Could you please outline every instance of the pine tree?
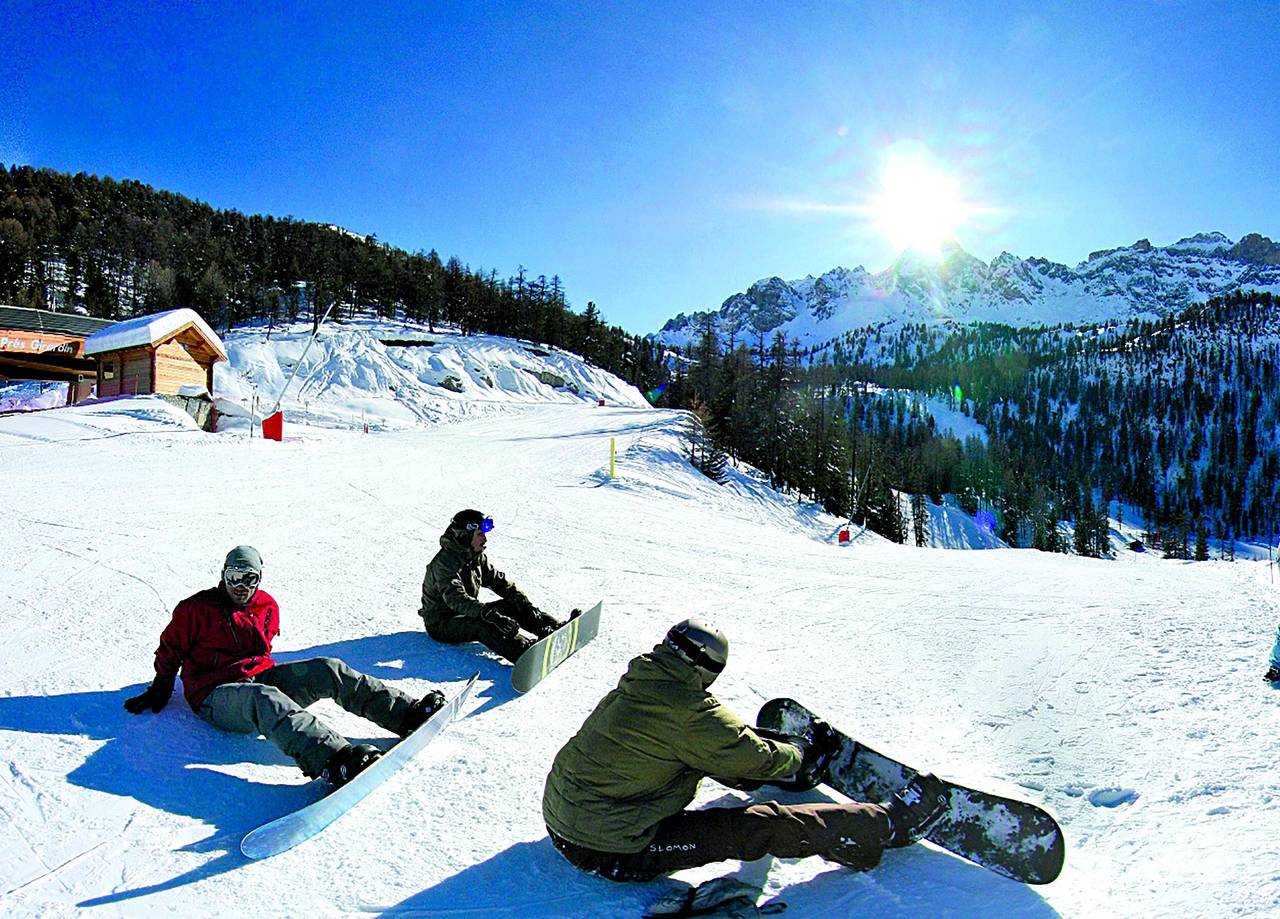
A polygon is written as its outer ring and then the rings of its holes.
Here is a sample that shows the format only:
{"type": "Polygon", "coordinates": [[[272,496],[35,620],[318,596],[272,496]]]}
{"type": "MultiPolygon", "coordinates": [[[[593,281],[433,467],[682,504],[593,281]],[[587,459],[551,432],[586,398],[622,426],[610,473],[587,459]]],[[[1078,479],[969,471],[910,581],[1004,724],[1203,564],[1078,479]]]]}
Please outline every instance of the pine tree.
{"type": "Polygon", "coordinates": [[[686,456],[692,465],[709,478],[718,483],[723,482],[729,457],[716,441],[710,428],[711,414],[707,406],[695,397],[687,417],[686,428],[686,456]]]}
{"type": "Polygon", "coordinates": [[[1081,487],[1079,494],[1079,500],[1075,516],[1074,541],[1074,548],[1077,555],[1089,557],[1098,557],[1096,550],[1097,543],[1095,533],[1095,517],[1090,487],[1081,487]]]}
{"type": "Polygon", "coordinates": [[[927,519],[926,498],[923,493],[917,491],[912,493],[910,501],[911,505],[913,528],[916,547],[924,547],[927,542],[927,519]]]}
{"type": "Polygon", "coordinates": [[[1197,525],[1196,534],[1196,540],[1194,557],[1196,561],[1205,561],[1209,559],[1209,554],[1206,529],[1202,521],[1197,525]]]}

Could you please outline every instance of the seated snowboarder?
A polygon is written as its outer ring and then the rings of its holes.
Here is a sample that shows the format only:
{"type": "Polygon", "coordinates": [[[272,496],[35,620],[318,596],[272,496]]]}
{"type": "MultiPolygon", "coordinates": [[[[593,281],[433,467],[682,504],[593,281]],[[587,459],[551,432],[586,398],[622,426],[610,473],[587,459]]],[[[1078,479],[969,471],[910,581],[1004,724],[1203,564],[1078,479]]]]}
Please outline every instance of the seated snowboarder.
{"type": "Polygon", "coordinates": [[[418,699],[352,669],[336,658],[318,658],[277,665],[271,657],[271,645],[279,630],[279,610],[276,601],[260,587],[263,565],[260,554],[251,546],[238,546],[227,555],[219,584],[179,602],[162,634],[155,656],[156,676],[147,691],[123,703],[130,713],[160,712],[170,699],[180,668],[187,703],[200,717],[222,730],[264,735],[294,760],[309,778],[320,776],[339,788],[378,758],[380,751],[369,743],[352,745],[305,710],[307,706],[321,698],[331,698],[342,707],[404,737],[420,726],[445,703],[443,694],[435,689],[418,699]]]}
{"type": "Polygon", "coordinates": [[[921,838],[944,812],[946,787],[930,773],[919,773],[888,803],[813,804],[785,805],[772,801],[745,806],[687,810],[703,778],[709,776],[731,786],[754,788],[763,783],[793,782],[793,787],[813,787],[833,750],[833,733],[824,726],[803,737],[764,736],[740,720],[707,691],[728,660],[728,641],[722,633],[696,618],[673,625],[662,644],[632,660],[617,688],[608,693],[556,757],[544,788],[543,813],[554,847],[578,868],[618,881],[647,881],[659,875],[726,859],[753,860],[769,854],[781,857],[820,856],[862,871],[878,865],[883,849],[909,845],[921,838]]]}
{"type": "Polygon", "coordinates": [[[512,663],[538,638],[545,637],[561,625],[560,621],[538,609],[504,573],[495,569],[486,556],[487,533],[493,530],[493,520],[476,510],[466,509],[456,513],[439,539],[440,549],[428,564],[423,582],[420,612],[427,632],[433,639],[452,644],[477,640],[512,663]],[[500,599],[483,603],[477,598],[482,587],[493,591],[500,599]],[[521,628],[530,633],[533,637],[521,633],[521,628]]]}

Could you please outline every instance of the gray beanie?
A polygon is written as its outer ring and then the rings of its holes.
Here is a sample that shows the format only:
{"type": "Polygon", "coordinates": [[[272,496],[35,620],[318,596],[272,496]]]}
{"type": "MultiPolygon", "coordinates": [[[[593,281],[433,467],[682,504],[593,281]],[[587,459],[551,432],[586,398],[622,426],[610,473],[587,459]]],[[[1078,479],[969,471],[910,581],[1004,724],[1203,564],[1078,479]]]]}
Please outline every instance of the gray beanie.
{"type": "Polygon", "coordinates": [[[231,568],[241,568],[250,569],[261,575],[263,567],[263,563],[260,553],[253,547],[246,545],[239,545],[232,550],[227,555],[223,566],[224,570],[231,568]]]}

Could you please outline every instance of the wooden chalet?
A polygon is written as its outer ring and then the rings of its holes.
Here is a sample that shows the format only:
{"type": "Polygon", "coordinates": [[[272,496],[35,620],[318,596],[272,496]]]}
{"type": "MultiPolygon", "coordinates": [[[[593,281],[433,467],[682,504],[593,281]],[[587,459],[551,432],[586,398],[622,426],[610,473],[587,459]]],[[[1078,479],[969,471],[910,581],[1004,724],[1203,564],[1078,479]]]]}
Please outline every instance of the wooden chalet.
{"type": "Polygon", "coordinates": [[[161,313],[124,320],[92,335],[85,343],[85,353],[97,360],[97,397],[102,398],[115,396],[152,394],[189,396],[201,394],[213,397],[213,366],[228,359],[220,339],[193,309],[179,309],[161,313]]]}

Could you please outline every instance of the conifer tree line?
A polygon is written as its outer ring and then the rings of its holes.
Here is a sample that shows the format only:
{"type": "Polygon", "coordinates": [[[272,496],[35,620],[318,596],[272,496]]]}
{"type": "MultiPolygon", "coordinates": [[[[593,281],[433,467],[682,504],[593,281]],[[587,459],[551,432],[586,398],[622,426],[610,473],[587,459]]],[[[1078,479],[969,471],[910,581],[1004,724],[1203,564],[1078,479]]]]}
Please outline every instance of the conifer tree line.
{"type": "Polygon", "coordinates": [[[1237,292],[1156,321],[1147,319],[1095,328],[1017,328],[988,324],[963,327],[878,324],[806,351],[776,335],[766,350],[756,342],[720,341],[716,327],[707,321],[667,392],[674,405],[701,405],[706,428],[726,453],[764,470],[773,482],[898,541],[924,542],[925,496],[937,503],[948,494],[967,512],[992,521],[995,534],[1014,544],[1094,556],[1109,552],[1109,517],[1122,519],[1121,502],[1139,511],[1148,540],[1176,557],[1207,557],[1208,540],[1272,537],[1280,524],[1280,316],[1272,294],[1237,292]],[[924,396],[945,400],[986,427],[987,440],[941,433],[921,403],[924,396]],[[1073,536],[1064,537],[1063,521],[1071,521],[1073,536]]]}
{"type": "Polygon", "coordinates": [[[510,279],[464,266],[457,257],[443,259],[434,251],[412,253],[323,224],[223,210],[136,182],[20,166],[0,167],[0,303],[56,310],[80,309],[97,318],[120,319],[181,307],[192,307],[219,330],[254,321],[282,322],[308,318],[316,323],[331,305],[338,320],[360,312],[457,327],[465,333],[485,332],[565,347],[647,391],[664,379],[660,350],[645,339],[604,323],[594,302],[579,315],[570,309],[559,277],[531,276],[522,268],[510,279]]]}

